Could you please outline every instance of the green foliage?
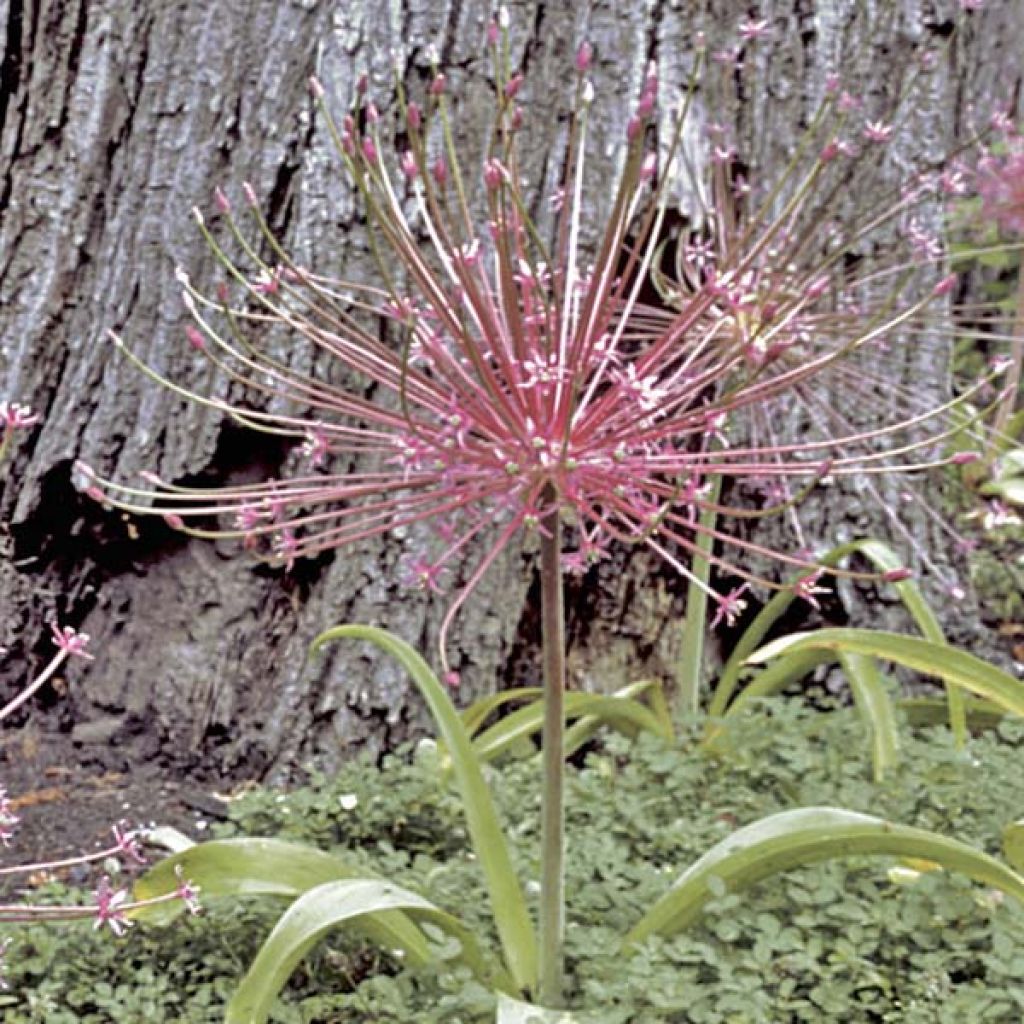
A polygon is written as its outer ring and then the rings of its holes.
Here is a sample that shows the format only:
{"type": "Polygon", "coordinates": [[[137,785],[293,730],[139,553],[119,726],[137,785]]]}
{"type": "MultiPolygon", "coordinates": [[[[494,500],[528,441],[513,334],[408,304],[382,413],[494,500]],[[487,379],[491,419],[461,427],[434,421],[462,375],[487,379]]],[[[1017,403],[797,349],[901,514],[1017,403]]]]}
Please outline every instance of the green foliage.
{"type": "MultiPolygon", "coordinates": [[[[793,590],[781,590],[765,605],[734,646],[719,676],[709,707],[711,720],[734,713],[750,698],[769,695],[800,679],[822,662],[833,660],[821,650],[792,653],[789,659],[765,671],[739,699],[732,701],[751,656],[797,597],[793,590]]],[[[875,775],[879,779],[898,762],[898,748],[889,696],[883,686],[873,656],[844,650],[837,656],[850,683],[853,696],[869,730],[875,775]]],[[[870,537],[834,547],[821,558],[822,565],[836,566],[852,555],[859,555],[869,560],[879,572],[898,570],[902,565],[901,558],[887,545],[870,537]]],[[[937,618],[914,581],[908,578],[891,584],[921,634],[934,644],[945,644],[945,638],[937,618]]],[[[959,687],[947,681],[947,696],[949,720],[958,745],[963,746],[966,741],[965,699],[959,687]]],[[[706,745],[714,745],[719,730],[713,720],[705,739],[706,745]]]]}
{"type": "MultiPolygon", "coordinates": [[[[862,723],[850,708],[822,716],[788,700],[759,703],[726,724],[733,758],[716,763],[697,751],[698,726],[686,728],[674,748],[643,734],[633,742],[611,735],[569,778],[568,822],[574,850],[568,862],[570,992],[573,1004],[599,1009],[580,1024],[767,1024],[828,1019],[926,1024],[1018,1021],[1024,1013],[1024,910],[1012,900],[944,871],[925,872],[912,884],[894,884],[887,860],[860,859],[796,869],[741,895],[721,887],[697,925],[670,938],[652,936],[623,958],[620,938],[667,889],[678,873],[739,828],[773,813],[828,803],[942,833],[998,856],[1004,829],[1024,807],[1024,724],[1010,719],[971,741],[969,752],[956,751],[947,731],[900,726],[904,759],[901,771],[876,785],[848,752],[862,734],[862,723]]],[[[34,927],[13,934],[6,1024],[133,1024],[146,1019],[172,1024],[222,1023],[227,1001],[280,913],[281,905],[213,901],[205,921],[182,918],[170,928],[136,928],[120,942],[84,927],[58,932],[34,927]]],[[[389,757],[379,769],[365,758],[292,794],[256,791],[233,805],[232,836],[267,833],[332,847],[352,870],[373,869],[457,916],[496,948],[483,882],[466,835],[460,806],[441,781],[428,748],[389,757]]],[[[441,932],[428,936],[440,965],[418,970],[388,956],[353,931],[335,929],[298,971],[270,1019],[277,1024],[493,1022],[496,997],[453,958],[454,948],[441,932]]],[[[512,857],[526,880],[535,875],[537,766],[529,760],[507,760],[486,770],[500,817],[507,822],[512,857]]]]}

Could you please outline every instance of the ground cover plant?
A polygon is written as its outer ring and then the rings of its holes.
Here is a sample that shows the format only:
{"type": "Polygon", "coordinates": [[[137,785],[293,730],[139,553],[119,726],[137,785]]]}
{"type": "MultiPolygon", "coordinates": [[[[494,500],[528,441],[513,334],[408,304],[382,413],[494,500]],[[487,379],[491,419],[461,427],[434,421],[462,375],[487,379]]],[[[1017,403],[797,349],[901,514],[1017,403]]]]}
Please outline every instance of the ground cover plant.
{"type": "MultiPolygon", "coordinates": [[[[659,69],[649,66],[623,137],[624,167],[611,201],[595,224],[587,190],[592,49],[584,41],[568,70],[572,95],[564,173],[546,214],[536,213],[519,161],[529,85],[509,61],[509,18],[499,11],[486,32],[494,60],[495,114],[476,188],[457,147],[445,72],[435,64],[421,98],[396,90],[390,129],[364,86],[339,122],[319,81],[310,86],[367,218],[378,281],[331,281],[294,262],[268,229],[253,189],[243,189],[252,234],[224,192],[216,194],[216,224],[196,213],[224,279],[208,295],[181,272],[190,344],[242,390],[236,401],[188,392],[142,365],[157,381],[254,429],[296,439],[310,465],[292,478],[206,491],[149,476],[141,489],[78,466],[79,485],[94,499],[128,513],[161,513],[171,526],[197,537],[229,537],[279,565],[398,529],[417,538],[405,572],[409,584],[441,594],[459,557],[479,552],[469,575],[455,581],[437,647],[438,673],[405,642],[371,625],[336,625],[316,643],[363,642],[400,664],[431,710],[443,748],[430,772],[456,791],[467,843],[424,877],[406,870],[407,853],[385,848],[376,862],[267,838],[203,843],[167,858],[99,916],[110,923],[158,922],[198,887],[208,896],[258,894],[288,902],[224,1011],[231,1024],[270,1019],[282,988],[323,938],[344,923],[400,957],[414,983],[433,996],[422,1020],[497,1014],[498,1022],[563,1019],[562,1006],[634,1020],[656,1011],[700,1013],[700,969],[651,989],[644,961],[717,912],[731,921],[740,894],[769,876],[814,863],[864,854],[910,859],[900,877],[926,893],[937,870],[958,872],[996,892],[1024,899],[1015,827],[1008,832],[1007,863],[957,835],[921,826],[851,804],[802,800],[750,815],[720,810],[725,829],[696,848],[669,845],[674,879],[650,864],[623,868],[599,930],[567,927],[567,879],[585,905],[593,887],[566,856],[566,801],[577,776],[565,764],[584,732],[603,720],[671,742],[673,728],[658,686],[641,680],[613,696],[566,693],[565,578],[585,574],[617,545],[645,546],[689,584],[684,706],[700,706],[699,641],[709,606],[713,623],[735,624],[756,592],[774,594],[727,669],[704,734],[704,762],[743,760],[726,741],[749,717],[732,713],[837,657],[870,730],[876,784],[888,783],[896,766],[897,713],[878,664],[896,663],[943,680],[956,757],[969,758],[967,690],[985,701],[984,714],[1024,713],[1024,694],[1012,676],[946,644],[901,559],[872,541],[825,553],[776,551],[724,522],[791,512],[814,490],[848,476],[885,506],[882,478],[983,460],[1010,425],[1020,363],[1012,319],[995,312],[974,330],[1011,343],[1011,353],[959,396],[936,404],[921,388],[893,381],[876,361],[898,338],[925,343],[963,316],[935,215],[969,187],[961,164],[922,164],[894,184],[879,175],[903,105],[927,84],[929,61],[870,103],[833,74],[786,169],[776,181],[748,180],[729,134],[697,107],[707,65],[721,82],[768,30],[767,21],[744,20],[734,49],[696,41],[692,85],[677,105],[659,111],[659,69]],[[479,746],[448,692],[460,681],[451,623],[497,555],[522,532],[535,540],[541,585],[540,701],[510,720],[541,727],[540,782],[516,790],[540,815],[497,807],[479,746]],[[866,630],[828,630],[778,639],[755,651],[779,602],[816,605],[828,579],[897,586],[924,638],[866,630]],[[258,340],[266,325],[286,326],[339,371],[321,380],[273,357],[258,340]],[[722,499],[722,479],[758,482],[764,501],[753,511],[722,499]],[[627,974],[613,985],[569,966],[584,950],[627,974]],[[687,226],[672,237],[664,232],[679,181],[688,195],[687,226]],[[436,881],[463,858],[478,876],[449,890],[436,881]],[[726,708],[741,664],[769,666],[726,708]],[[796,407],[802,426],[795,439],[779,435],[779,415],[796,407]],[[750,566],[772,556],[795,575],[781,581],[750,566]],[[620,1005],[638,984],[659,1006],[620,1005]],[[871,400],[884,393],[891,414],[879,421],[871,400]],[[864,196],[863,205],[835,213],[845,195],[864,196]],[[524,857],[519,838],[531,838],[539,857],[524,857]],[[995,413],[995,442],[983,421],[995,413]]],[[[990,182],[1008,167],[990,156],[979,167],[981,195],[1000,212],[1016,201],[990,182]]],[[[769,1005],[763,988],[717,995],[711,1014],[769,1005]]],[[[776,923],[775,936],[789,953],[815,948],[776,923]]],[[[770,997],[826,1006],[795,984],[770,997]]],[[[1018,134],[1003,114],[991,128],[1015,148],[1018,134]]],[[[959,259],[1015,248],[1003,242],[958,252],[959,259]]],[[[936,568],[911,536],[916,561],[936,568]]],[[[604,766],[620,777],[614,744],[604,766]]],[[[1003,896],[986,896],[995,916],[1003,896]]]]}
{"type": "MultiPolygon", "coordinates": [[[[722,763],[700,752],[702,721],[681,722],[673,745],[646,734],[633,741],[611,736],[591,747],[569,774],[567,813],[573,843],[569,869],[568,989],[574,1000],[594,1008],[593,1021],[752,1023],[833,1019],[900,1022],[1014,1021],[1022,1014],[1020,949],[1024,936],[1024,910],[1012,900],[926,864],[862,859],[809,866],[739,895],[721,892],[697,925],[670,939],[650,938],[626,962],[616,953],[618,937],[684,866],[737,827],[774,812],[807,805],[836,804],[956,836],[989,853],[999,854],[1003,829],[1024,802],[1024,777],[1019,770],[1024,728],[1010,719],[973,737],[969,755],[956,751],[947,727],[903,728],[905,763],[902,771],[878,785],[864,762],[846,752],[865,743],[864,725],[850,707],[825,715],[786,698],[772,698],[727,723],[734,756],[722,763]]],[[[127,1024],[147,1016],[172,1024],[222,1022],[226,1003],[280,910],[260,900],[208,899],[205,920],[188,919],[166,928],[136,927],[121,945],[88,930],[31,929],[13,934],[4,1018],[15,1024],[127,1024]]],[[[463,914],[475,931],[491,929],[459,802],[438,769],[438,751],[427,742],[386,758],[380,770],[365,758],[291,793],[259,789],[237,800],[221,837],[269,836],[337,853],[463,914]]],[[[426,971],[409,969],[352,930],[335,930],[295,976],[269,1018],[283,1024],[359,1021],[493,1021],[495,999],[452,959],[426,971]]],[[[521,824],[510,832],[513,861],[536,879],[536,756],[503,757],[489,769],[489,780],[504,819],[521,824]]]]}

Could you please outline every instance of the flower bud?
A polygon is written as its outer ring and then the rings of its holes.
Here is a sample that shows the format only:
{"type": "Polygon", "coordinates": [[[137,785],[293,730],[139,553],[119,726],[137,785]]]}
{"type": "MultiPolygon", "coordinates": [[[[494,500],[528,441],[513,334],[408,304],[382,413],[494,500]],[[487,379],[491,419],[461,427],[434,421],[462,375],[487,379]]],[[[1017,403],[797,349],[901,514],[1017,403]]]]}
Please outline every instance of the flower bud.
{"type": "Polygon", "coordinates": [[[417,132],[420,128],[422,123],[422,113],[419,105],[414,102],[409,102],[407,109],[407,122],[410,129],[417,132]]]}
{"type": "Polygon", "coordinates": [[[887,570],[882,575],[882,579],[886,582],[893,583],[902,581],[911,578],[913,574],[912,570],[906,567],[901,567],[887,570]]]}
{"type": "Polygon", "coordinates": [[[593,56],[593,48],[589,42],[584,41],[579,47],[576,53],[575,60],[575,68],[578,73],[583,74],[589,69],[593,56]]]}
{"type": "Polygon", "coordinates": [[[524,75],[519,71],[509,80],[504,89],[504,95],[506,99],[514,99],[520,90],[524,80],[524,75]]]}
{"type": "Polygon", "coordinates": [[[223,214],[230,214],[231,210],[229,201],[222,190],[219,186],[215,188],[214,194],[215,204],[218,210],[223,214]]]}
{"type": "Polygon", "coordinates": [[[507,177],[507,171],[498,159],[493,158],[486,161],[484,165],[483,176],[486,187],[492,191],[498,189],[507,177]]]}
{"type": "Polygon", "coordinates": [[[446,77],[443,73],[438,73],[433,80],[428,91],[431,96],[438,97],[444,94],[446,90],[446,86],[447,82],[446,77]]]}

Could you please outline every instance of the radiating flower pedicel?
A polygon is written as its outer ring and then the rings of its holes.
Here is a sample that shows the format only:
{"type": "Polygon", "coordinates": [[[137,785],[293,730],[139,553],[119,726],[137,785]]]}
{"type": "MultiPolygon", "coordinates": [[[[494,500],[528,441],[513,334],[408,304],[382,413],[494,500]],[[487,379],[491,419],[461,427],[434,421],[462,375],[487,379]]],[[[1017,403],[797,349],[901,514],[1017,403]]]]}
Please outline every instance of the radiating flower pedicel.
{"type": "MultiPolygon", "coordinates": [[[[878,474],[917,469],[945,462],[940,441],[953,431],[952,402],[935,409],[914,386],[887,379],[874,352],[947,330],[954,279],[943,266],[944,244],[928,226],[956,180],[933,165],[892,190],[878,177],[898,116],[846,92],[835,75],[787,171],[776,181],[748,181],[736,168],[736,142],[689,95],[659,122],[662,87],[651,64],[622,137],[625,168],[600,226],[587,169],[591,47],[582,45],[566,74],[574,76],[571,128],[562,185],[539,220],[530,217],[535,187],[521,178],[529,83],[504,61],[507,28],[497,20],[487,33],[495,56],[496,101],[493,129],[482,167],[469,171],[456,148],[448,80],[437,69],[419,104],[398,91],[398,130],[408,146],[391,154],[381,115],[361,87],[352,112],[335,124],[318,82],[312,88],[346,169],[363,200],[380,277],[373,285],[330,280],[296,264],[269,232],[252,189],[244,189],[258,239],[249,241],[222,192],[216,205],[229,241],[220,241],[196,214],[229,279],[209,298],[179,272],[193,320],[187,338],[233,380],[248,385],[254,408],[191,394],[248,427],[296,437],[311,469],[289,480],[214,490],[186,489],[151,476],[142,490],[105,480],[81,466],[90,493],[132,511],[160,511],[172,525],[203,536],[231,536],[283,563],[401,527],[429,525],[432,537],[406,564],[407,581],[437,591],[462,555],[483,551],[467,579],[458,580],[446,624],[510,540],[522,530],[536,530],[554,505],[575,528],[575,549],[565,556],[565,570],[584,572],[616,542],[645,545],[690,580],[689,558],[700,535],[788,561],[798,571],[800,593],[814,603],[821,569],[812,558],[767,551],[700,521],[702,511],[750,515],[719,503],[711,484],[722,476],[761,482],[767,511],[790,508],[821,480],[855,473],[868,484],[878,474]],[[283,325],[336,364],[329,381],[292,370],[259,345],[252,334],[268,324],[283,325]],[[712,163],[700,169],[682,142],[697,127],[712,163]],[[899,416],[879,427],[876,412],[879,391],[899,416]],[[784,441],[780,417],[799,418],[799,441],[784,441]],[[848,195],[865,195],[867,210],[834,212],[848,195]],[[261,402],[291,399],[294,413],[268,412],[261,402]],[[687,217],[681,220],[669,195],[689,194],[687,217]],[[387,317],[393,341],[382,341],[377,323],[387,317]]],[[[766,25],[742,25],[736,54],[760,44],[766,25]]],[[[721,618],[731,619],[742,601],[713,593],[721,618]]],[[[766,583],[716,555],[714,561],[752,582],[766,583]]],[[[707,73],[729,77],[715,60],[707,73]]]]}

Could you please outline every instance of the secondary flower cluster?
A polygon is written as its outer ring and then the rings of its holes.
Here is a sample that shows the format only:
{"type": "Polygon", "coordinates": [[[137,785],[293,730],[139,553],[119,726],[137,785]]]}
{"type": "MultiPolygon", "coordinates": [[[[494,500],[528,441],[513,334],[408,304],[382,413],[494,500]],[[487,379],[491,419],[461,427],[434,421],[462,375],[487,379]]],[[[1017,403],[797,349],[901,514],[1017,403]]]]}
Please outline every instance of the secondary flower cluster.
{"type": "MultiPolygon", "coordinates": [[[[702,535],[792,564],[813,599],[820,570],[812,557],[771,552],[725,533],[706,516],[750,515],[720,502],[715,481],[725,477],[760,482],[765,502],[757,514],[790,509],[817,484],[851,474],[869,489],[879,474],[916,470],[947,461],[940,442],[958,427],[953,402],[934,407],[916,384],[889,376],[885,354],[909,343],[924,346],[948,333],[956,280],[944,267],[944,244],[933,227],[944,197],[965,187],[956,166],[911,172],[896,189],[884,184],[885,148],[899,128],[899,106],[875,110],[834,76],[785,173],[776,181],[749,180],[739,171],[738,142],[689,95],[666,113],[658,68],[650,64],[623,132],[624,169],[598,224],[597,185],[588,178],[591,47],[581,44],[571,69],[573,98],[564,176],[546,211],[534,217],[534,188],[523,179],[522,144],[529,136],[528,82],[508,62],[508,20],[500,15],[487,30],[494,61],[495,115],[483,164],[471,174],[458,156],[448,77],[436,68],[423,96],[409,99],[399,85],[387,116],[370,99],[364,78],[351,112],[336,124],[318,82],[312,84],[318,108],[365,210],[379,277],[371,284],[328,279],[294,262],[267,227],[252,188],[243,189],[258,238],[247,238],[228,198],[218,190],[215,203],[225,242],[195,215],[227,278],[210,297],[179,272],[191,324],[186,338],[233,381],[249,386],[246,403],[192,396],[250,427],[297,438],[310,468],[288,480],[214,490],[188,489],[149,475],[144,489],[115,483],[80,465],[82,486],[94,496],[134,512],[159,511],[172,525],[202,536],[233,536],[281,563],[401,528],[423,541],[407,561],[407,582],[438,591],[449,568],[475,552],[475,566],[458,584],[446,624],[499,554],[518,532],[536,530],[554,507],[576,532],[565,570],[583,573],[616,543],[645,545],[691,580],[690,556],[702,535]],[[256,340],[268,324],[287,327],[333,369],[318,377],[292,369],[256,340]],[[684,219],[672,206],[680,190],[688,196],[684,219]],[[389,159],[389,139],[404,140],[389,159]],[[380,317],[392,328],[382,341],[380,317]]],[[[694,61],[725,81],[769,27],[753,21],[707,65],[702,39],[694,61]]],[[[771,585],[716,553],[712,560],[751,581],[771,585]]],[[[735,615],[736,597],[711,594],[724,618],[735,615]]]]}
{"type": "MultiPolygon", "coordinates": [[[[115,888],[108,873],[103,874],[90,900],[79,904],[39,904],[21,900],[0,905],[0,922],[51,922],[92,918],[95,928],[106,926],[116,935],[122,935],[132,923],[130,916],[132,911],[158,903],[181,900],[191,913],[199,912],[198,888],[181,875],[175,892],[152,900],[132,901],[127,888],[115,888]]],[[[0,866],[0,879],[37,874],[45,875],[91,864],[108,864],[112,859],[126,865],[145,863],[141,842],[142,835],[121,822],[112,826],[113,843],[89,853],[26,864],[0,866]]],[[[40,673],[0,710],[0,723],[33,696],[69,657],[88,659],[93,657],[86,649],[90,637],[69,627],[60,628],[55,624],[51,627],[57,652],[40,673]]],[[[0,787],[0,843],[5,848],[10,846],[19,820],[15,806],[4,787],[0,787]]],[[[10,944],[4,940],[0,945],[0,988],[8,987],[3,975],[3,957],[10,944]]]]}

